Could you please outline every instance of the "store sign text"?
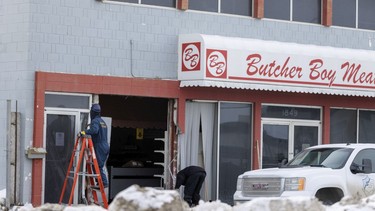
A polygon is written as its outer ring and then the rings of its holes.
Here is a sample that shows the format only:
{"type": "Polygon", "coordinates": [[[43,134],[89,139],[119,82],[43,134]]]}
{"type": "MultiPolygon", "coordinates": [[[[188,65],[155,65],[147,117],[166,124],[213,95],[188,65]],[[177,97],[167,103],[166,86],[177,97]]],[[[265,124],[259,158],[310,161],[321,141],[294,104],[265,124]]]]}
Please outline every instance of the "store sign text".
{"type": "Polygon", "coordinates": [[[291,64],[291,57],[290,56],[285,59],[274,60],[268,63],[262,61],[262,55],[256,53],[248,55],[246,59],[247,65],[246,75],[250,77],[264,77],[283,80],[296,80],[304,78],[304,74],[307,74],[310,81],[316,81],[323,82],[329,86],[333,86],[339,79],[339,83],[364,84],[375,84],[375,77],[373,72],[366,72],[361,69],[362,65],[346,61],[336,68],[331,68],[330,65],[325,66],[325,61],[319,58],[315,58],[310,60],[307,66],[291,64]]]}

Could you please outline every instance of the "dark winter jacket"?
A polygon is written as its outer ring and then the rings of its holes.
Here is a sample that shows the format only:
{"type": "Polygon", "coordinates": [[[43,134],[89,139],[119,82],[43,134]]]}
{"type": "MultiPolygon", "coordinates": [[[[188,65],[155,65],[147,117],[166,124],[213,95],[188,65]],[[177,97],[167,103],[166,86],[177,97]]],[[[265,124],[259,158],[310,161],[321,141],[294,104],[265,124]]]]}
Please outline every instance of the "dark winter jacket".
{"type": "Polygon", "coordinates": [[[176,183],[175,188],[176,189],[180,188],[181,185],[184,185],[185,187],[187,179],[192,175],[196,174],[197,173],[202,173],[206,174],[205,170],[201,167],[197,166],[189,166],[185,168],[177,173],[176,183]]]}
{"type": "Polygon", "coordinates": [[[97,156],[105,159],[109,152],[109,147],[107,137],[107,126],[103,119],[101,118],[99,113],[92,112],[90,113],[91,117],[91,121],[90,128],[84,132],[86,132],[86,134],[91,135],[95,150],[97,156]]]}

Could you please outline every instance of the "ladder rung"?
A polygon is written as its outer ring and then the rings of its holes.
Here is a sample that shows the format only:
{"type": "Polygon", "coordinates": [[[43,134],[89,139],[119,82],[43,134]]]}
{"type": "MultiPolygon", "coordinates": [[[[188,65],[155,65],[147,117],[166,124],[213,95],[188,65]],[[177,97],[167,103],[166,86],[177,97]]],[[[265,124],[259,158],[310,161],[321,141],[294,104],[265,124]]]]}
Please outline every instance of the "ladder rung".
{"type": "Polygon", "coordinates": [[[100,175],[98,174],[90,174],[83,172],[79,172],[78,175],[80,175],[88,177],[97,177],[100,175]]]}
{"type": "Polygon", "coordinates": [[[100,190],[100,186],[98,185],[90,185],[89,187],[95,190],[100,190]]]}

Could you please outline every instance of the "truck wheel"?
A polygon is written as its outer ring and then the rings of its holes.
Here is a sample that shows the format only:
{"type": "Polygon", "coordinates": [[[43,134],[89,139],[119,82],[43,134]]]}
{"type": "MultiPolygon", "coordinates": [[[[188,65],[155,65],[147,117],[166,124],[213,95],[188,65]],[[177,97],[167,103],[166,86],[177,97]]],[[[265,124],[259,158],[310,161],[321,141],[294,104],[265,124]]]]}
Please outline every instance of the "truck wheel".
{"type": "Polygon", "coordinates": [[[343,191],[337,188],[323,188],[325,189],[321,189],[316,193],[315,197],[325,205],[331,205],[341,200],[343,196],[343,191]]]}

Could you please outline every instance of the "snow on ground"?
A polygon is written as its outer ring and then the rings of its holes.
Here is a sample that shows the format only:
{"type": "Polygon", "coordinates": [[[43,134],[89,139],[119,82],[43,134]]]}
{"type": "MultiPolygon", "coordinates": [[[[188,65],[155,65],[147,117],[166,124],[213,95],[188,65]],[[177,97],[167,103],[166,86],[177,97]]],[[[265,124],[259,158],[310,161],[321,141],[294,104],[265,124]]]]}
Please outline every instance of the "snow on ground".
{"type": "Polygon", "coordinates": [[[259,198],[243,204],[239,205],[233,207],[233,211],[253,210],[266,211],[287,211],[291,210],[302,211],[324,211],[325,207],[316,198],[304,197],[282,198],[271,197],[267,198],[259,198]]]}
{"type": "MultiPolygon", "coordinates": [[[[162,190],[151,188],[141,188],[135,184],[119,193],[108,207],[108,211],[130,211],[134,210],[141,211],[173,211],[177,210],[186,211],[371,211],[375,211],[375,195],[363,199],[357,198],[344,198],[339,202],[331,206],[325,206],[315,198],[305,197],[275,198],[277,197],[259,198],[239,205],[233,206],[218,201],[208,202],[200,201],[199,205],[193,208],[189,208],[186,203],[182,200],[177,191],[173,190],[162,190]]],[[[107,211],[107,209],[94,205],[87,206],[83,205],[68,206],[55,204],[46,204],[35,208],[29,203],[22,206],[15,206],[10,210],[17,211],[42,211],[46,210],[63,211],[107,211]]],[[[6,190],[0,190],[0,204],[4,204],[6,196],[6,190]]]]}

